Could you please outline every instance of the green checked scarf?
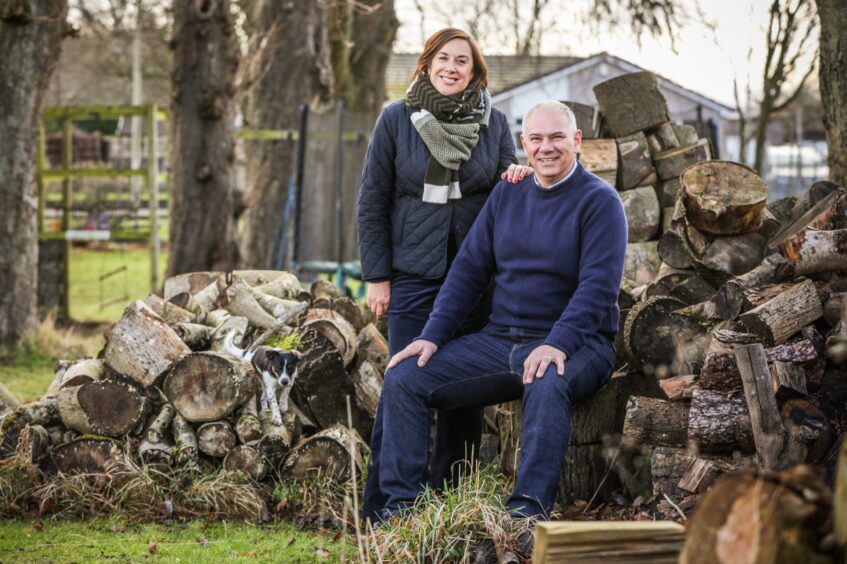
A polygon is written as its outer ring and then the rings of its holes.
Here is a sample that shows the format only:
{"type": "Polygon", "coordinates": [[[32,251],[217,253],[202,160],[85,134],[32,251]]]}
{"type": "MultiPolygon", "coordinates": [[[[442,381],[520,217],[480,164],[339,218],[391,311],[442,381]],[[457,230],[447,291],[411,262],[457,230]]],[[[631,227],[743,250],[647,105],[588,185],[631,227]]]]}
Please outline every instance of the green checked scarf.
{"type": "Polygon", "coordinates": [[[411,115],[411,121],[429,150],[430,156],[427,166],[424,184],[423,202],[446,204],[449,199],[461,199],[458,170],[462,163],[468,160],[479,139],[479,130],[488,126],[491,109],[491,101],[489,93],[481,87],[477,78],[472,80],[460,98],[444,96],[437,91],[430,81],[428,74],[425,70],[412,83],[406,93],[406,106],[420,108],[411,115]]]}

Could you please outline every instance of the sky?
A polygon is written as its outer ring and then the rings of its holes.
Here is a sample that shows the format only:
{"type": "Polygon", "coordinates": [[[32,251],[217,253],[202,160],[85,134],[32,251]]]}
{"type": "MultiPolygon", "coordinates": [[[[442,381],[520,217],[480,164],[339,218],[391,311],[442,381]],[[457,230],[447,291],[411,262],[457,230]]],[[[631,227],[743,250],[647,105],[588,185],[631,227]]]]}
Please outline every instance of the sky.
{"type": "MultiPolygon", "coordinates": [[[[690,22],[678,31],[675,53],[668,38],[654,38],[648,35],[642,37],[640,45],[627,26],[593,33],[580,24],[576,13],[567,13],[568,6],[575,10],[584,9],[588,0],[572,0],[564,3],[565,9],[557,11],[555,30],[548,33],[542,47],[542,54],[561,54],[586,56],[605,51],[662,75],[684,86],[730,106],[734,106],[733,79],[736,75],[742,88],[750,79],[754,93],[760,88],[765,52],[765,32],[771,0],[700,0],[699,7],[704,19],[714,26],[713,30],[702,22],[690,22]],[[566,22],[569,18],[574,22],[570,27],[566,22]]],[[[425,39],[421,34],[421,19],[416,3],[424,7],[424,33],[429,34],[446,25],[456,25],[461,22],[447,21],[432,9],[432,4],[445,0],[394,0],[400,25],[395,50],[419,53],[425,39]]],[[[692,14],[696,11],[695,0],[682,0],[692,14]]],[[[486,46],[485,52],[509,52],[486,46]]],[[[811,64],[811,55],[804,64],[811,64]]]]}

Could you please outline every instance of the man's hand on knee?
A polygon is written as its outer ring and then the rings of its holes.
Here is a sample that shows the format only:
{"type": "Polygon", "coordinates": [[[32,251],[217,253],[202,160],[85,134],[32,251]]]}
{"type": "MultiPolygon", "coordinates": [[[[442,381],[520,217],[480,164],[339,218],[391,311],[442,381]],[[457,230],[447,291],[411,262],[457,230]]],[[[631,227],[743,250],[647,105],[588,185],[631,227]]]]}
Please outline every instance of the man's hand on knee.
{"type": "Polygon", "coordinates": [[[524,362],[523,383],[526,385],[531,384],[535,378],[542,378],[547,369],[552,362],[557,366],[557,374],[562,377],[565,372],[565,363],[567,359],[567,355],[560,350],[550,345],[541,345],[533,350],[524,362]]]}
{"type": "Polygon", "coordinates": [[[423,367],[435,353],[438,349],[438,345],[430,341],[419,339],[414,341],[401,351],[394,355],[389,362],[387,368],[392,368],[405,359],[415,356],[419,357],[417,364],[419,367],[423,367]]]}

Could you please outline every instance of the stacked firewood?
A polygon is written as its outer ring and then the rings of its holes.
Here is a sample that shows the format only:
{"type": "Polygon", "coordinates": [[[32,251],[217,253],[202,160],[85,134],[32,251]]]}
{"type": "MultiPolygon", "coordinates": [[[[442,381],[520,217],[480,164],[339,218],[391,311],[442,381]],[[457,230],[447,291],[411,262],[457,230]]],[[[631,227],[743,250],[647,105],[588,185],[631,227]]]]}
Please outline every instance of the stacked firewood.
{"type": "Polygon", "coordinates": [[[366,323],[361,310],[351,298],[341,297],[330,283],[318,281],[306,292],[293,274],[273,271],[236,271],[231,273],[199,272],[167,279],[163,297],[151,294],[145,301],[133,301],[106,335],[106,345],[98,358],[59,364],[55,380],[41,399],[18,407],[3,420],[1,454],[22,453],[44,472],[103,472],[126,457],[162,468],[193,466],[241,471],[258,480],[274,475],[301,476],[313,469],[346,472],[352,460],[358,467],[367,448],[360,437],[369,435],[387,361],[387,342],[374,325],[366,323]],[[294,378],[293,387],[270,384],[258,374],[254,363],[229,352],[226,339],[241,350],[263,345],[291,351],[300,360],[286,371],[294,378]],[[270,393],[277,401],[266,401],[270,393]]]}
{"type": "Polygon", "coordinates": [[[622,447],[651,451],[654,492],[678,499],[704,492],[720,474],[746,466],[777,470],[803,463],[824,464],[832,477],[839,443],[847,425],[847,372],[837,355],[847,334],[843,318],[847,281],[847,192],[828,182],[815,183],[801,198],[784,198],[766,205],[768,191],[752,171],[737,164],[712,161],[691,166],[682,175],[671,227],[680,254],[661,254],[660,274],[651,283],[622,289],[621,302],[629,304],[622,336],[631,366],[658,380],[668,399],[632,397],[628,401],[622,437],[622,447]],[[688,255],[688,264],[667,262],[688,255]]]}

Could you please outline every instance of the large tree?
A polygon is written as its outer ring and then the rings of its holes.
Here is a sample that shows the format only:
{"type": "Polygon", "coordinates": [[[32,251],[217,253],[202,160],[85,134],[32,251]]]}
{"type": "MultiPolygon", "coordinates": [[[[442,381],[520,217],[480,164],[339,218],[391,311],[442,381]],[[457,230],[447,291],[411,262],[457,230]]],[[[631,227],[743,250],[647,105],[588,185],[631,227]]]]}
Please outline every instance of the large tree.
{"type": "MultiPolygon", "coordinates": [[[[310,130],[321,133],[310,138],[307,182],[311,188],[303,196],[299,237],[301,241],[300,258],[336,258],[337,247],[334,182],[334,142],[335,114],[331,110],[335,101],[345,101],[346,130],[370,130],[385,99],[385,72],[398,25],[392,0],[353,0],[303,1],[286,7],[285,3],[257,0],[250,20],[249,65],[246,73],[247,99],[245,120],[249,127],[257,129],[297,129],[300,104],[308,104],[314,110],[310,130]]],[[[243,265],[253,267],[270,266],[283,211],[287,202],[287,183],[294,173],[296,143],[292,140],[246,141],[247,183],[245,201],[248,207],[242,242],[243,265]]],[[[351,163],[361,164],[367,142],[362,140],[345,145],[343,207],[346,212],[353,210],[357,169],[351,163]]],[[[346,213],[342,255],[348,259],[355,242],[352,214],[346,213]]]]}
{"type": "Polygon", "coordinates": [[[229,0],[176,0],[174,4],[173,61],[170,155],[170,249],[168,263],[168,276],[195,271],[232,269],[237,265],[238,253],[235,213],[234,163],[235,79],[240,59],[229,0]]]}
{"type": "Polygon", "coordinates": [[[4,0],[0,5],[0,242],[0,328],[0,342],[15,341],[36,324],[36,302],[38,245],[37,222],[37,197],[33,174],[38,131],[44,94],[59,57],[67,9],[67,0],[4,0]]]}
{"type": "Polygon", "coordinates": [[[834,182],[847,187],[847,7],[844,0],[816,0],[820,23],[819,78],[821,97],[824,109],[824,123],[827,137],[830,177],[834,182]]]}

